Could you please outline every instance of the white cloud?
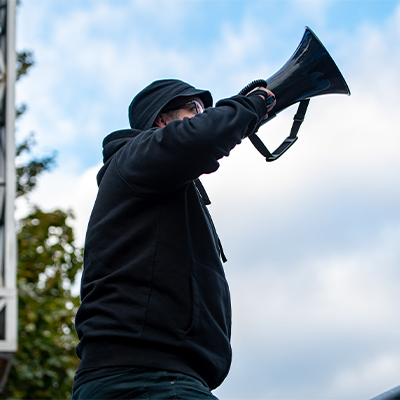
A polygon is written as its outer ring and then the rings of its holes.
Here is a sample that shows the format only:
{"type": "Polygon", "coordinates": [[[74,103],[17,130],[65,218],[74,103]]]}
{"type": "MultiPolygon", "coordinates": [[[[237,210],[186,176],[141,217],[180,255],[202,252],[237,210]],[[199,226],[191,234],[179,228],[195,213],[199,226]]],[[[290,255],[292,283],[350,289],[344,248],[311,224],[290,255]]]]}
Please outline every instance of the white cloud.
{"type": "MultiPolygon", "coordinates": [[[[38,41],[34,48],[37,63],[28,76],[17,85],[17,94],[18,102],[27,102],[29,110],[18,125],[21,132],[36,130],[39,144],[64,149],[66,145],[70,148],[79,140],[83,145],[98,142],[111,130],[128,125],[127,108],[134,93],[153,80],[165,76],[174,76],[193,77],[193,71],[197,70],[196,59],[177,50],[171,44],[167,46],[142,33],[148,29],[148,18],[154,23],[157,29],[152,31],[152,35],[168,37],[175,28],[167,28],[157,22],[169,18],[168,26],[171,22],[169,16],[174,15],[174,21],[182,17],[183,9],[180,2],[167,6],[168,10],[156,15],[148,15],[148,5],[143,6],[143,2],[123,3],[118,7],[109,2],[97,2],[89,9],[77,9],[51,19],[47,25],[48,35],[46,41],[38,41]],[[122,33],[119,37],[115,36],[114,30],[122,33]],[[143,13],[147,19],[139,21],[143,13]]],[[[20,24],[23,38],[31,32],[27,31],[25,23],[29,18],[24,14],[20,24]]],[[[193,48],[193,56],[197,52],[193,48]]]]}
{"type": "Polygon", "coordinates": [[[38,205],[46,212],[50,212],[57,208],[64,210],[72,210],[75,217],[70,223],[74,228],[75,237],[77,245],[83,246],[87,225],[97,192],[96,175],[100,165],[87,169],[83,174],[75,175],[73,167],[70,171],[66,168],[52,173],[47,173],[39,179],[37,189],[29,195],[29,203],[22,198],[17,200],[17,217],[21,217],[27,214],[30,210],[32,205],[38,205]]]}
{"type": "Polygon", "coordinates": [[[221,398],[251,398],[280,399],[305,398],[309,399],[346,398],[369,398],[398,384],[398,352],[397,339],[400,329],[397,306],[400,299],[397,288],[399,255],[397,242],[400,238],[400,226],[396,230],[388,229],[382,236],[377,235],[374,246],[368,249],[355,249],[347,255],[337,255],[330,259],[317,252],[309,258],[293,260],[292,269],[269,261],[269,248],[265,252],[265,261],[256,268],[243,264],[240,269],[227,266],[227,275],[230,282],[233,302],[233,343],[242,365],[233,364],[231,378],[237,383],[235,394],[222,387],[219,391],[221,398]],[[238,393],[238,387],[244,386],[249,379],[262,379],[263,385],[238,393]]]}
{"type": "Polygon", "coordinates": [[[289,7],[293,7],[296,16],[301,16],[310,23],[311,22],[316,26],[322,28],[326,23],[329,17],[329,13],[328,15],[330,5],[338,0],[291,0],[289,3],[289,7]]]}
{"type": "MultiPolygon", "coordinates": [[[[392,328],[400,329],[396,319],[399,296],[396,283],[399,276],[396,268],[400,259],[397,243],[400,238],[400,225],[395,229],[389,229],[375,236],[375,245],[367,250],[363,248],[356,248],[348,254],[327,256],[316,251],[307,258],[300,259],[290,268],[270,262],[266,251],[264,261],[257,267],[228,269],[228,275],[233,279],[233,285],[236,322],[239,327],[247,327],[257,320],[257,330],[251,334],[254,339],[269,335],[273,331],[278,337],[287,326],[284,321],[289,321],[292,326],[309,326],[309,330],[319,331],[318,325],[331,333],[358,331],[364,331],[364,337],[369,332],[375,335],[379,330],[379,326],[388,321],[392,321],[392,328]]],[[[245,328],[242,339],[244,340],[249,334],[245,328]]]]}
{"type": "Polygon", "coordinates": [[[374,397],[395,387],[398,386],[398,372],[400,369],[400,353],[396,352],[388,352],[372,357],[360,365],[349,366],[346,370],[341,370],[335,378],[334,385],[334,391],[342,396],[350,396],[353,398],[357,398],[360,392],[360,386],[364,388],[365,392],[370,397],[374,397]]]}

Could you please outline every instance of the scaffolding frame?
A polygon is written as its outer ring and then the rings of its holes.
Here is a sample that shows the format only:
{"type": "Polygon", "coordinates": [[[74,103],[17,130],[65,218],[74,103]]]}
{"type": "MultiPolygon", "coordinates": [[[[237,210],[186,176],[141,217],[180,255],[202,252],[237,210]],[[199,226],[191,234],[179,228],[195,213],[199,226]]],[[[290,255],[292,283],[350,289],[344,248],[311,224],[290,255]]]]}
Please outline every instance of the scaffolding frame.
{"type": "Polygon", "coordinates": [[[18,345],[17,332],[18,319],[16,277],[17,255],[17,243],[14,205],[16,190],[15,161],[15,119],[16,115],[15,106],[16,59],[15,40],[16,12],[16,0],[0,0],[0,392],[4,388],[12,361],[18,345]]]}

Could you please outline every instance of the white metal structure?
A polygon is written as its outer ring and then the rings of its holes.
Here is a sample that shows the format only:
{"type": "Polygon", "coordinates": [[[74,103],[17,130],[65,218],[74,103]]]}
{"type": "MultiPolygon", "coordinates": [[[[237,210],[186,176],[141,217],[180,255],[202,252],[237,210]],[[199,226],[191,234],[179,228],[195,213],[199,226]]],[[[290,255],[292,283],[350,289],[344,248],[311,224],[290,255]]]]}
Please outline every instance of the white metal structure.
{"type": "Polygon", "coordinates": [[[14,204],[16,187],[15,178],[15,97],[16,63],[15,38],[16,0],[0,0],[0,391],[2,391],[6,381],[13,356],[17,349],[17,300],[16,277],[17,254],[16,235],[14,213],[14,204]]]}

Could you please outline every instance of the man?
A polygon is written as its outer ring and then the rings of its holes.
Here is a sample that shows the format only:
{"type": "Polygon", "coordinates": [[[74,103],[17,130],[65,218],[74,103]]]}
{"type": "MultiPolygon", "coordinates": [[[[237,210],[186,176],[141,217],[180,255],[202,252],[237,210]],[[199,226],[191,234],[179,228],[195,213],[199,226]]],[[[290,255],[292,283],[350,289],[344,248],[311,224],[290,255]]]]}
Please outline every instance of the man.
{"type": "Polygon", "coordinates": [[[218,160],[229,153],[245,137],[253,133],[275,103],[269,106],[265,100],[273,93],[262,87],[247,96],[238,95],[218,102],[214,108],[211,94],[178,80],[159,80],[149,85],[134,98],[129,108],[130,129],[113,132],[103,142],[104,165],[97,175],[99,190],[88,226],[84,256],[84,268],[81,285],[81,305],[76,317],[76,328],[80,342],[75,352],[82,361],[75,376],[72,399],[106,399],[110,398],[149,399],[188,399],[215,398],[210,392],[220,385],[229,371],[231,360],[230,334],[231,330],[231,308],[229,291],[221,261],[225,257],[206,205],[210,201],[198,179],[202,174],[214,172],[219,166],[218,160]]]}

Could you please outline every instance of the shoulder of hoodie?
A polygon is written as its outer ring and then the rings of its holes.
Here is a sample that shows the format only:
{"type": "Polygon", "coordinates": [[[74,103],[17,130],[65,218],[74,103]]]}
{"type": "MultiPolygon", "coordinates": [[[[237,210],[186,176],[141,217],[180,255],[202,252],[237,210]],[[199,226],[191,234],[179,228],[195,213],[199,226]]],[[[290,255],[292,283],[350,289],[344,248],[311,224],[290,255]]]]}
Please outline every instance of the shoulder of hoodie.
{"type": "Polygon", "coordinates": [[[109,134],[104,138],[103,143],[103,147],[110,143],[112,141],[118,139],[128,139],[133,138],[139,135],[143,132],[142,130],[134,129],[122,129],[120,130],[114,131],[109,134]]]}
{"type": "Polygon", "coordinates": [[[107,135],[104,139],[102,144],[103,148],[103,165],[100,169],[97,175],[97,182],[99,184],[112,159],[113,160],[116,161],[115,155],[120,152],[121,149],[126,148],[126,144],[130,141],[158,128],[152,128],[146,131],[135,129],[123,129],[114,131],[107,135]]]}
{"type": "Polygon", "coordinates": [[[126,145],[130,142],[139,139],[142,135],[151,134],[156,128],[152,128],[148,130],[128,129],[124,129],[115,131],[106,136],[103,141],[103,161],[104,165],[110,162],[117,153],[121,154],[121,150],[127,147],[126,145]]]}

